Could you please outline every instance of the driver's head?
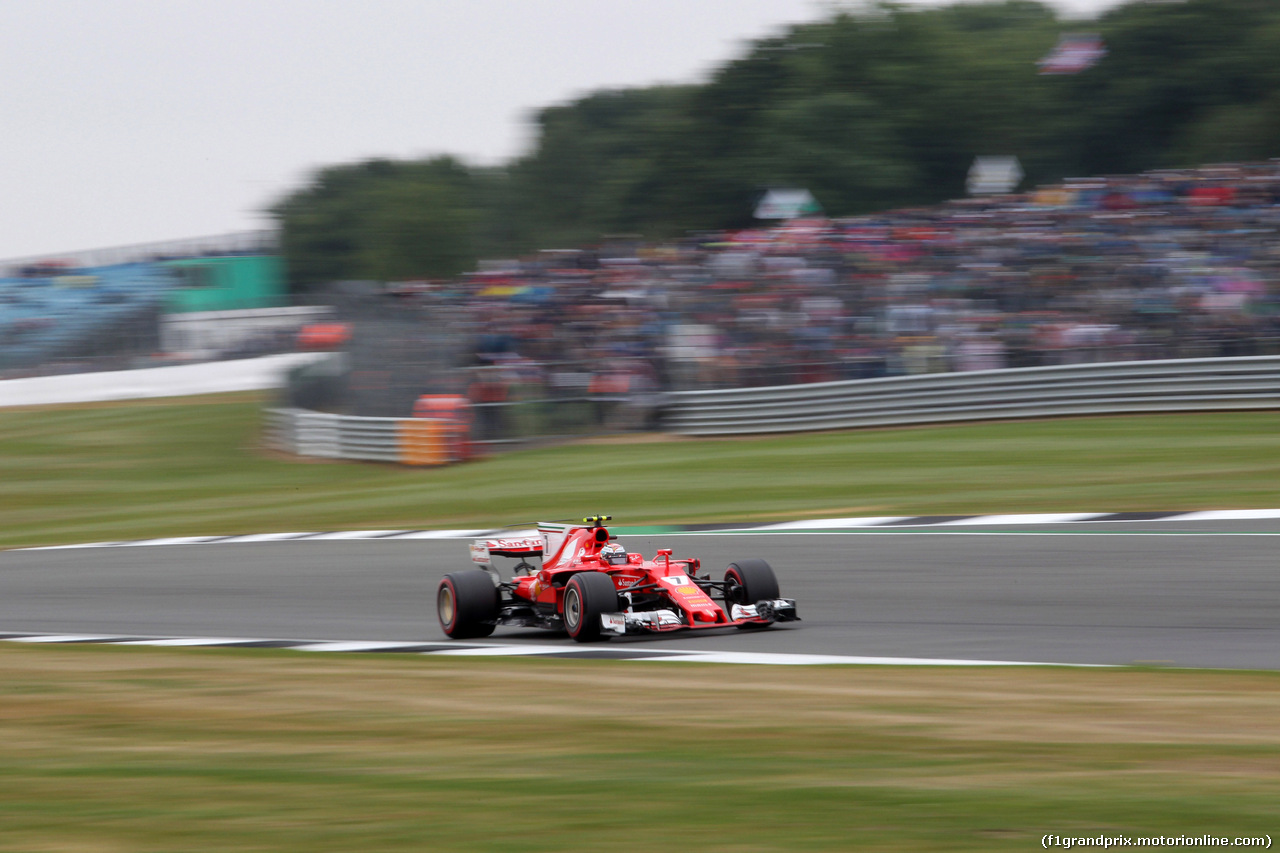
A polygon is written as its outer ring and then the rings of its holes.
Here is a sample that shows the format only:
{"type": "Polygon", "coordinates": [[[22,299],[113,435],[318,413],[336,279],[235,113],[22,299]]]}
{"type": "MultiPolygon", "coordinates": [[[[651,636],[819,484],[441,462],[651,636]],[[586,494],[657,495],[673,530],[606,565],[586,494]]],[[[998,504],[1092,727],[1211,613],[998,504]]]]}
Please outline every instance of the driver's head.
{"type": "Polygon", "coordinates": [[[611,565],[618,565],[627,563],[627,554],[624,548],[620,544],[612,543],[605,546],[601,549],[600,556],[601,560],[611,565]]]}

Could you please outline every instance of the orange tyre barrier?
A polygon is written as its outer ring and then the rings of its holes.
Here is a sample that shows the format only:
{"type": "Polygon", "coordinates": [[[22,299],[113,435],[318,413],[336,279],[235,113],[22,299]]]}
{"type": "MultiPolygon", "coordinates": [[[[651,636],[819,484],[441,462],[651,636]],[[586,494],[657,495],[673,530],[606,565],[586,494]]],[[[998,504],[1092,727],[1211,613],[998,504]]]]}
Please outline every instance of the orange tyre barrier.
{"type": "Polygon", "coordinates": [[[439,424],[439,441],[443,448],[444,460],[440,462],[422,462],[405,464],[441,464],[445,462],[466,460],[472,457],[473,451],[470,439],[473,417],[472,404],[467,397],[459,395],[423,395],[416,401],[413,413],[415,419],[422,419],[439,424]]]}
{"type": "Polygon", "coordinates": [[[402,464],[416,466],[445,464],[451,461],[450,442],[453,425],[441,420],[417,418],[399,420],[398,427],[399,460],[402,464]]]}

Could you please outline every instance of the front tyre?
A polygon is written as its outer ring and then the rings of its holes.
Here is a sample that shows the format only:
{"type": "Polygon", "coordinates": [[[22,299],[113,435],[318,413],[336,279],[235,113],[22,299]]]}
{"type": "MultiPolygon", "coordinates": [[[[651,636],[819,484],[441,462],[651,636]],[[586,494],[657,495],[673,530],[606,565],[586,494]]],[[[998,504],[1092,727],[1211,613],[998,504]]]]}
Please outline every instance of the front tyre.
{"type": "Polygon", "coordinates": [[[437,587],[437,614],[442,629],[447,636],[454,639],[480,638],[490,636],[495,629],[499,608],[499,593],[490,574],[482,569],[447,574],[437,587]]]}
{"type": "MultiPolygon", "coordinates": [[[[731,563],[725,573],[725,596],[726,610],[731,610],[732,605],[752,605],[759,601],[780,598],[780,591],[778,581],[771,567],[766,561],[758,559],[748,559],[731,563]]],[[[737,627],[746,629],[767,627],[771,623],[763,622],[741,624],[737,627]]]]}
{"type": "Polygon", "coordinates": [[[563,601],[563,620],[565,628],[570,637],[579,642],[591,642],[601,639],[602,633],[601,614],[619,611],[617,592],[611,577],[604,573],[588,571],[573,575],[566,585],[563,601]]]}

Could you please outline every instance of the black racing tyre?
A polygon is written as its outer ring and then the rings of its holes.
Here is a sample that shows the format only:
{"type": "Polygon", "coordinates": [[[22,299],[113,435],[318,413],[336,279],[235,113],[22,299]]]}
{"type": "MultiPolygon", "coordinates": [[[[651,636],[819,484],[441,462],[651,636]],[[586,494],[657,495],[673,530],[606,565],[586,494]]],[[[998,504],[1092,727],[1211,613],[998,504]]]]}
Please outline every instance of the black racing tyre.
{"type": "Polygon", "coordinates": [[[470,570],[448,574],[441,580],[437,590],[437,614],[444,633],[453,639],[481,638],[491,635],[495,629],[500,603],[499,592],[490,574],[483,570],[470,570]]]}
{"type": "MultiPolygon", "coordinates": [[[[758,559],[747,559],[731,563],[725,573],[725,596],[726,610],[730,610],[733,604],[750,605],[762,600],[775,599],[780,596],[779,584],[771,567],[766,561],[758,559]]],[[[756,628],[767,627],[767,623],[747,623],[738,627],[743,628],[756,628]]]]}
{"type": "Polygon", "coordinates": [[[617,592],[611,577],[602,572],[587,571],[573,575],[566,585],[563,602],[563,620],[565,628],[570,637],[579,642],[591,642],[602,639],[601,614],[620,611],[617,592]]]}

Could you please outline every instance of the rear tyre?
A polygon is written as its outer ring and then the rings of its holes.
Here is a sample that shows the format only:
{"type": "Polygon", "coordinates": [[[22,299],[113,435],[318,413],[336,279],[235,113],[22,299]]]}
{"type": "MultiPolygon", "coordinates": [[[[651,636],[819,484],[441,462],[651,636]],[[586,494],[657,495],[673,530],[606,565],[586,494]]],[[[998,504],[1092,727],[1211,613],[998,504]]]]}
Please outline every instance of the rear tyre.
{"type": "Polygon", "coordinates": [[[490,574],[482,569],[447,574],[437,587],[437,613],[440,624],[445,634],[454,639],[481,638],[491,635],[495,629],[499,608],[499,593],[490,574]]]}
{"type": "Polygon", "coordinates": [[[587,571],[573,575],[566,585],[563,602],[563,620],[565,628],[570,637],[579,642],[590,642],[602,639],[601,614],[620,611],[617,592],[611,577],[602,572],[587,571]]]}
{"type": "MultiPolygon", "coordinates": [[[[725,573],[725,594],[726,610],[731,610],[732,604],[750,605],[762,600],[775,599],[780,596],[779,584],[771,566],[762,559],[748,559],[731,563],[725,573]]],[[[770,623],[747,623],[737,627],[745,629],[757,629],[767,627],[770,623]]]]}

